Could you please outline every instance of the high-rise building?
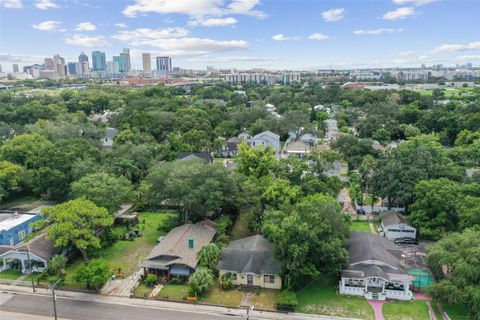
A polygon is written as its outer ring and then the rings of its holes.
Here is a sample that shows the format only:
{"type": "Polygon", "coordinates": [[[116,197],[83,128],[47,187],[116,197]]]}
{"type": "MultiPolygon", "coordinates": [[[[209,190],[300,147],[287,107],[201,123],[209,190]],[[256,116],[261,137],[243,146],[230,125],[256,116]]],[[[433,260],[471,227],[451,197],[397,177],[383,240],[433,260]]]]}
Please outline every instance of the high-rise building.
{"type": "Polygon", "coordinates": [[[58,54],[57,54],[53,56],[53,60],[54,70],[58,75],[59,76],[64,76],[66,75],[65,68],[65,59],[58,54]]]}
{"type": "Polygon", "coordinates": [[[3,73],[2,66],[0,64],[0,73],[3,73]]]}
{"type": "Polygon", "coordinates": [[[12,64],[12,67],[13,73],[17,73],[19,72],[19,68],[18,64],[12,64]]]}
{"type": "Polygon", "coordinates": [[[92,62],[93,70],[96,71],[106,71],[106,59],[105,52],[95,51],[93,51],[92,54],[92,62]]]}
{"type": "Polygon", "coordinates": [[[119,67],[118,60],[116,61],[108,61],[107,64],[107,73],[111,74],[118,73],[119,73],[119,67]]]}
{"type": "Polygon", "coordinates": [[[52,70],[54,69],[54,65],[53,60],[52,58],[45,58],[44,61],[44,66],[46,70],[52,70]]]}
{"type": "Polygon", "coordinates": [[[149,53],[142,53],[142,55],[143,71],[146,73],[151,73],[152,69],[151,68],[151,54],[149,53]]]}
{"type": "Polygon", "coordinates": [[[82,66],[80,62],[69,62],[67,66],[68,74],[73,75],[81,75],[82,73],[82,66]]]}
{"type": "Polygon", "coordinates": [[[113,62],[116,62],[118,65],[118,72],[127,72],[127,69],[126,56],[122,54],[119,55],[121,56],[114,56],[113,58],[113,62]]]}
{"type": "Polygon", "coordinates": [[[157,57],[156,60],[157,70],[168,72],[170,72],[172,71],[172,67],[171,58],[169,57],[157,57]]]}
{"type": "Polygon", "coordinates": [[[130,52],[130,50],[129,48],[125,48],[121,54],[120,52],[120,56],[124,56],[125,67],[125,71],[123,72],[130,72],[131,70],[130,52]]]}
{"type": "Polygon", "coordinates": [[[89,73],[90,70],[89,65],[88,56],[82,51],[79,56],[79,62],[81,65],[81,74],[89,73]]]}

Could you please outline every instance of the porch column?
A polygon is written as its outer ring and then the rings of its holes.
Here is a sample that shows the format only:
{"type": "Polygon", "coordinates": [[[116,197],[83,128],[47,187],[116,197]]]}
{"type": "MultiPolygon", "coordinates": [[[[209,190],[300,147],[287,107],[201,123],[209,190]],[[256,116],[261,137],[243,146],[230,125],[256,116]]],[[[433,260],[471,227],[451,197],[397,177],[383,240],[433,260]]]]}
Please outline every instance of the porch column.
{"type": "Polygon", "coordinates": [[[364,279],[365,283],[365,292],[368,292],[368,278],[366,278],[364,279]]]}
{"type": "Polygon", "coordinates": [[[25,267],[25,263],[24,259],[20,259],[21,264],[22,268],[22,273],[25,273],[26,269],[25,267]]]}

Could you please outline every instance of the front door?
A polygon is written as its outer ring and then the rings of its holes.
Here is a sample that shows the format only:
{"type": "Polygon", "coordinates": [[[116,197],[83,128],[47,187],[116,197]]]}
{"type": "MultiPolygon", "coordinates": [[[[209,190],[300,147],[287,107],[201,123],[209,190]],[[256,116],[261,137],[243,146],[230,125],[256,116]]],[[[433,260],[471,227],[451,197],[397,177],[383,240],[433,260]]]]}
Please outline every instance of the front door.
{"type": "Polygon", "coordinates": [[[251,274],[247,274],[247,285],[253,285],[253,275],[251,274]]]}

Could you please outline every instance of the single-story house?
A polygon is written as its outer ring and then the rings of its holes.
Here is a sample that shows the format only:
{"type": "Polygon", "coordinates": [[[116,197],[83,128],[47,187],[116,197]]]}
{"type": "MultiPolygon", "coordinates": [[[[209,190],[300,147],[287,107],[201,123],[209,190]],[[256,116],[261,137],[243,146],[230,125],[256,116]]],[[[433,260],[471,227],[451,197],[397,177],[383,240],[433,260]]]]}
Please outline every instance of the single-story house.
{"type": "Polygon", "coordinates": [[[199,159],[206,161],[208,163],[212,163],[213,161],[212,155],[210,153],[206,152],[179,152],[178,155],[178,159],[182,161],[185,161],[199,159]]]}
{"type": "Polygon", "coordinates": [[[196,258],[199,251],[202,247],[212,242],[216,233],[215,223],[207,220],[193,224],[185,224],[171,230],[152,250],[143,263],[144,274],[154,274],[158,277],[169,279],[173,276],[188,277],[196,270],[198,263],[196,258]]]}
{"type": "Polygon", "coordinates": [[[381,230],[381,234],[388,239],[393,240],[404,237],[416,238],[416,229],[408,224],[406,217],[399,213],[394,211],[389,211],[381,215],[381,224],[380,226],[381,230]]]}
{"type": "Polygon", "coordinates": [[[253,236],[233,241],[226,247],[222,249],[221,258],[218,265],[220,276],[227,274],[231,276],[232,281],[234,285],[248,286],[275,289],[281,289],[282,283],[282,279],[278,274],[280,266],[279,262],[274,258],[273,245],[260,235],[253,236]]]}
{"type": "Polygon", "coordinates": [[[291,143],[290,143],[286,146],[284,150],[284,154],[288,157],[292,157],[303,158],[303,157],[311,152],[311,146],[308,144],[301,141],[295,141],[291,143]]]}
{"type": "Polygon", "coordinates": [[[17,212],[0,212],[0,245],[7,246],[13,246],[17,244],[23,240],[26,236],[28,234],[32,232],[30,224],[43,218],[39,215],[31,214],[20,214],[17,212]]]}
{"type": "Polygon", "coordinates": [[[320,140],[319,138],[309,133],[306,133],[302,135],[299,140],[302,142],[309,144],[312,147],[318,144],[320,140]]]}
{"type": "Polygon", "coordinates": [[[56,254],[60,254],[62,250],[54,246],[54,243],[46,238],[46,233],[42,233],[25,243],[20,243],[16,246],[13,247],[9,246],[0,246],[0,259],[3,263],[0,267],[0,272],[9,269],[20,269],[25,274],[29,274],[32,270],[36,272],[43,272],[48,267],[48,263],[56,254]],[[28,265],[31,260],[32,268],[28,265]]]}
{"type": "Polygon", "coordinates": [[[408,300],[413,299],[413,294],[410,287],[415,277],[409,275],[403,266],[402,259],[403,250],[398,246],[392,242],[376,234],[364,232],[352,232],[348,244],[348,248],[350,260],[341,273],[341,279],[339,285],[340,294],[349,295],[362,296],[371,300],[383,300],[387,299],[408,300]]]}

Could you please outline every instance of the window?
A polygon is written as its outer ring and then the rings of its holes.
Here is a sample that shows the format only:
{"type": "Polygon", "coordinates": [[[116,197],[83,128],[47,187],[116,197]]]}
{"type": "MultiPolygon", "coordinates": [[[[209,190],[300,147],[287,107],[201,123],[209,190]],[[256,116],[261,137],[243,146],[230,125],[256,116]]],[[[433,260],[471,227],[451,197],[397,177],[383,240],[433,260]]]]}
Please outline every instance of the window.
{"type": "Polygon", "coordinates": [[[273,284],[275,281],[275,275],[264,275],[264,283],[268,283],[273,284]]]}
{"type": "Polygon", "coordinates": [[[237,279],[237,274],[235,273],[231,273],[230,277],[231,275],[231,280],[236,281],[237,279]]]}
{"type": "Polygon", "coordinates": [[[26,231],[24,230],[20,230],[18,233],[18,237],[20,241],[24,239],[26,236],[26,231]]]}

